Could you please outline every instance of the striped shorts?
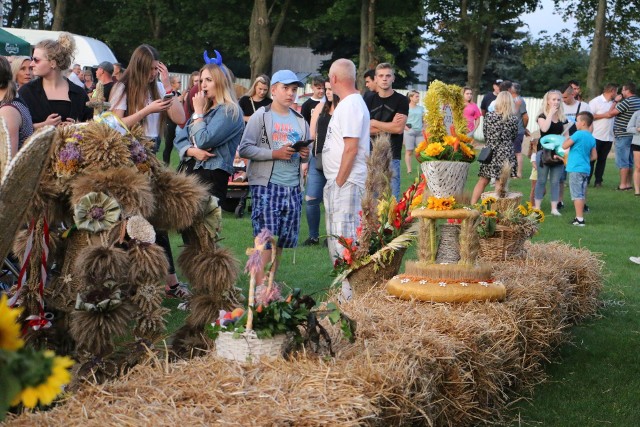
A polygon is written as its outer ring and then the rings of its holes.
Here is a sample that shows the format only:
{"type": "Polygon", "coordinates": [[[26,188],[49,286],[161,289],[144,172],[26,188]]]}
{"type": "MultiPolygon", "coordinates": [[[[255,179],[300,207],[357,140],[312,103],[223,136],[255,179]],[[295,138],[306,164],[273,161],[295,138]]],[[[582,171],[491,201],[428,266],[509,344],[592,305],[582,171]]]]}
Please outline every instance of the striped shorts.
{"type": "Polygon", "coordinates": [[[274,236],[278,236],[277,246],[281,248],[293,248],[297,246],[300,223],[302,200],[302,194],[300,186],[291,187],[270,183],[266,186],[251,185],[252,211],[251,217],[254,237],[258,235],[263,228],[267,228],[274,236]]]}
{"type": "Polygon", "coordinates": [[[351,182],[346,182],[342,187],[338,187],[335,180],[331,180],[325,185],[323,197],[325,206],[325,216],[328,238],[327,237],[329,251],[333,263],[341,255],[344,248],[338,243],[337,238],[341,236],[348,238],[356,239],[356,229],[360,224],[360,217],[359,212],[362,208],[361,201],[364,189],[351,182]]]}

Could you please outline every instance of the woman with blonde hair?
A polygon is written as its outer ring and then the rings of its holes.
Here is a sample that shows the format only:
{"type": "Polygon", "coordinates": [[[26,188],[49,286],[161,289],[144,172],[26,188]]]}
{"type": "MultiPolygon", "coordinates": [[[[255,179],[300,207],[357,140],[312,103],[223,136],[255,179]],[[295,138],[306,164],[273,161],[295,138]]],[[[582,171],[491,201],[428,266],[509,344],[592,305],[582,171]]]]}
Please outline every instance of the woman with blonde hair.
{"type": "Polygon", "coordinates": [[[239,101],[240,108],[242,109],[244,122],[248,122],[251,115],[261,107],[266,106],[272,103],[269,93],[270,81],[269,77],[263,74],[257,77],[254,81],[246,95],[241,97],[239,101]]]}
{"type": "Polygon", "coordinates": [[[423,107],[418,104],[420,97],[418,90],[411,90],[406,94],[409,101],[409,112],[403,135],[403,142],[406,150],[405,155],[405,162],[408,174],[412,174],[412,166],[413,152],[421,139],[422,139],[423,119],[425,111],[423,107]]]}
{"type": "Polygon", "coordinates": [[[4,120],[8,131],[12,157],[15,156],[19,149],[27,138],[33,133],[32,119],[28,108],[21,102],[17,98],[17,93],[11,68],[6,58],[0,55],[0,115],[4,120]]]}
{"type": "MultiPolygon", "coordinates": [[[[546,191],[546,183],[550,180],[551,210],[551,214],[555,216],[560,216],[561,214],[558,210],[558,204],[560,193],[560,181],[562,177],[564,169],[564,164],[560,163],[553,165],[548,165],[542,164],[542,158],[543,148],[538,141],[536,160],[536,164],[538,167],[538,177],[534,195],[535,207],[539,209],[546,191]]],[[[541,140],[545,135],[552,134],[562,135],[568,126],[568,122],[565,116],[563,109],[562,95],[560,91],[556,90],[550,90],[543,96],[542,107],[537,119],[540,130],[541,140]]]]}
{"type": "Polygon", "coordinates": [[[474,188],[471,203],[474,204],[480,199],[482,193],[492,178],[499,178],[504,162],[507,161],[511,164],[511,177],[516,176],[516,159],[513,146],[513,142],[517,135],[518,125],[518,120],[513,99],[509,92],[500,92],[496,98],[494,111],[487,112],[484,119],[484,133],[486,146],[490,147],[492,152],[490,161],[481,165],[479,171],[479,180],[474,188]]]}
{"type": "Polygon", "coordinates": [[[18,88],[25,84],[29,83],[31,80],[31,74],[32,76],[30,65],[31,57],[25,56],[16,56],[11,63],[11,69],[13,77],[14,82],[17,84],[18,88]]]}
{"type": "Polygon", "coordinates": [[[234,173],[233,161],[243,133],[244,126],[241,111],[237,103],[234,91],[225,66],[211,63],[202,67],[200,74],[200,90],[193,98],[194,113],[182,130],[178,130],[173,146],[178,150],[181,160],[186,161],[186,173],[198,175],[202,182],[207,185],[210,193],[218,198],[221,204],[226,198],[229,177],[234,173]]]}
{"type": "Polygon", "coordinates": [[[42,40],[35,47],[30,65],[33,77],[41,77],[19,87],[19,96],[29,109],[32,117],[34,128],[38,129],[46,125],[63,125],[90,120],[93,115],[93,110],[85,105],[89,100],[85,91],[80,87],[70,82],[62,73],[71,66],[73,52],[76,48],[75,41],[70,33],[62,32],[56,40],[42,40]]]}

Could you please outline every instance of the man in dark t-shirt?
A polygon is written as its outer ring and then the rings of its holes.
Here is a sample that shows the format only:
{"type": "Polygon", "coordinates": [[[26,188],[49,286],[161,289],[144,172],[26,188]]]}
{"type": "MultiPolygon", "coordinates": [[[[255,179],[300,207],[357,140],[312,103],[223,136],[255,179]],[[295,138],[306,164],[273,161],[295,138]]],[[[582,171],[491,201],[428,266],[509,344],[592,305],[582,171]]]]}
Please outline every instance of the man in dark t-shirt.
{"type": "Polygon", "coordinates": [[[498,79],[493,82],[493,91],[486,94],[483,98],[481,102],[480,108],[483,115],[484,116],[487,112],[491,103],[495,100],[500,91],[500,86],[503,82],[503,79],[498,79]]]}
{"type": "Polygon", "coordinates": [[[304,118],[307,123],[310,124],[311,115],[314,108],[323,100],[325,91],[325,80],[320,76],[313,76],[311,83],[313,93],[311,98],[308,99],[302,104],[300,112],[304,118]]]}
{"type": "Polygon", "coordinates": [[[365,100],[370,113],[370,132],[372,136],[384,132],[390,134],[392,160],[391,165],[392,176],[391,187],[392,193],[399,201],[400,193],[400,166],[403,143],[403,134],[409,111],[409,102],[407,97],[394,91],[392,85],[395,78],[393,67],[388,63],[381,63],[376,68],[375,80],[377,85],[377,92],[365,100]]]}

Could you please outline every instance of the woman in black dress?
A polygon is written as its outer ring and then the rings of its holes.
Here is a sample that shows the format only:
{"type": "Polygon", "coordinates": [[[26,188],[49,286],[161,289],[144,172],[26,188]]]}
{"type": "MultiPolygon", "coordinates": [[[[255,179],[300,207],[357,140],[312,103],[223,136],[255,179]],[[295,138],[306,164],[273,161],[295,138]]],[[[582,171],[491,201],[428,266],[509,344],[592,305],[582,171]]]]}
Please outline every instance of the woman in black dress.
{"type": "Polygon", "coordinates": [[[481,164],[479,171],[479,180],[474,188],[472,197],[471,204],[475,204],[480,198],[482,193],[492,178],[499,178],[505,160],[509,162],[511,166],[511,176],[515,178],[517,163],[513,146],[513,142],[517,136],[518,124],[518,119],[515,115],[516,113],[513,99],[509,92],[500,92],[496,99],[494,111],[489,111],[484,118],[484,125],[483,129],[485,138],[485,144],[492,149],[492,156],[490,162],[485,164],[481,164]]]}
{"type": "Polygon", "coordinates": [[[244,122],[247,123],[251,115],[261,107],[269,105],[273,101],[269,97],[269,93],[270,79],[265,75],[259,75],[254,81],[251,87],[246,95],[240,98],[239,103],[241,109],[243,113],[244,122]]]}

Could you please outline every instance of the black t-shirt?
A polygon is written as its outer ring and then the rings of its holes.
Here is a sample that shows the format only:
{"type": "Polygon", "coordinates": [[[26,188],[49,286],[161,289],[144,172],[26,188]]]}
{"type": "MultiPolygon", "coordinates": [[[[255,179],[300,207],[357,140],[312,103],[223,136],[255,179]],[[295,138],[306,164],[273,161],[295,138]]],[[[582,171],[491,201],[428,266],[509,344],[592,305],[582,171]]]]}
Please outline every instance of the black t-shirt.
{"type": "MultiPolygon", "coordinates": [[[[568,123],[566,119],[564,122],[551,122],[549,129],[545,133],[540,129],[540,139],[545,136],[551,134],[562,135],[564,131],[564,125],[568,123]]],[[[539,140],[537,145],[537,149],[539,152],[543,148],[539,140]]],[[[546,115],[543,113],[538,116],[538,118],[546,119],[546,115]]]]}
{"type": "Polygon", "coordinates": [[[103,85],[103,92],[104,98],[107,102],[109,99],[110,95],[113,85],[114,87],[114,82],[110,82],[103,85]]]}
{"type": "Polygon", "coordinates": [[[239,101],[239,106],[243,112],[243,116],[250,116],[261,107],[270,105],[272,102],[272,98],[265,98],[261,101],[252,101],[249,96],[242,96],[239,101]]]}
{"type": "Polygon", "coordinates": [[[493,92],[489,92],[482,99],[480,108],[483,114],[487,112],[490,105],[493,101],[497,99],[497,94],[496,96],[493,92]]]}
{"type": "Polygon", "coordinates": [[[312,98],[309,98],[302,104],[300,112],[308,124],[310,124],[311,114],[312,114],[312,110],[319,104],[320,100],[316,100],[312,98]]]}
{"type": "MultiPolygon", "coordinates": [[[[365,101],[370,113],[370,118],[383,122],[392,122],[395,114],[403,114],[408,116],[409,110],[409,102],[407,97],[394,91],[391,96],[384,98],[380,97],[378,93],[376,93],[365,101]]],[[[396,134],[390,134],[392,159],[401,159],[403,142],[403,132],[396,134]]]]}

